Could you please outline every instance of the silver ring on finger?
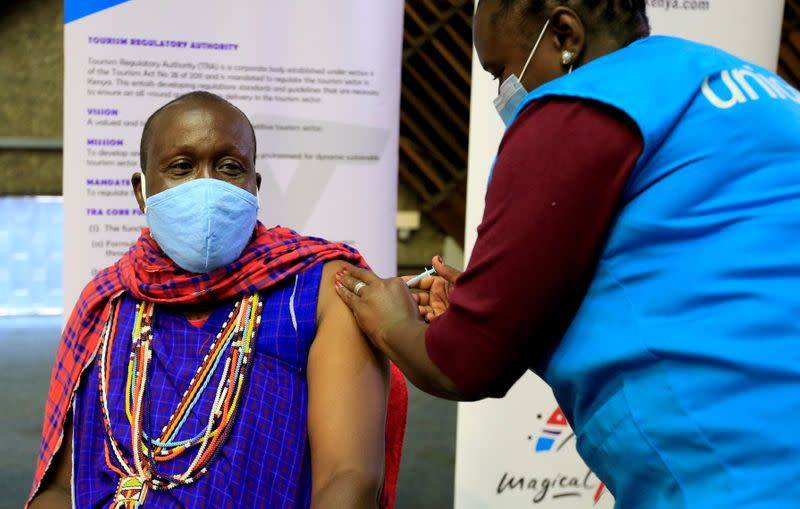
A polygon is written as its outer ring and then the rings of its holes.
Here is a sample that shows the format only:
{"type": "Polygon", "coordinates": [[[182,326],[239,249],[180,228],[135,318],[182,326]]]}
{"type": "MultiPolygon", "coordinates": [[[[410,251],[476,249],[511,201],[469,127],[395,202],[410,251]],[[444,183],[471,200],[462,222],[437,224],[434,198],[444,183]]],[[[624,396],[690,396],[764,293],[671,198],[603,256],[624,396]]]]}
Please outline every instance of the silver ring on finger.
{"type": "Polygon", "coordinates": [[[368,285],[363,281],[359,281],[354,285],[353,289],[353,293],[357,296],[361,296],[359,294],[362,289],[368,285]]]}

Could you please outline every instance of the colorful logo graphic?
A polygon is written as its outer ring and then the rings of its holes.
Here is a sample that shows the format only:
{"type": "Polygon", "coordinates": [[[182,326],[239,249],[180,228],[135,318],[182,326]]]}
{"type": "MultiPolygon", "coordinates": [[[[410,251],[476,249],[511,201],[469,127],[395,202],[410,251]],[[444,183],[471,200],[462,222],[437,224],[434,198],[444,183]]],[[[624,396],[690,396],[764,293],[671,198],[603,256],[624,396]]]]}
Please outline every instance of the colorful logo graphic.
{"type": "MultiPolygon", "coordinates": [[[[555,450],[559,450],[574,437],[574,433],[572,432],[566,419],[560,408],[556,408],[547,420],[545,424],[535,442],[535,453],[550,452],[556,445],[557,441],[561,440],[555,450]]],[[[536,419],[542,419],[542,415],[538,414],[536,419]]],[[[531,435],[528,440],[533,441],[533,437],[531,435]]]]}
{"type": "MultiPolygon", "coordinates": [[[[561,409],[557,407],[546,421],[544,426],[537,437],[531,436],[527,437],[530,442],[535,440],[534,453],[544,453],[552,451],[559,451],[568,443],[575,438],[575,434],[571,429],[568,422],[561,409]]],[[[605,485],[600,483],[593,497],[594,503],[597,504],[605,491],[605,485]]],[[[538,414],[537,419],[541,420],[544,415],[538,414]]]]}

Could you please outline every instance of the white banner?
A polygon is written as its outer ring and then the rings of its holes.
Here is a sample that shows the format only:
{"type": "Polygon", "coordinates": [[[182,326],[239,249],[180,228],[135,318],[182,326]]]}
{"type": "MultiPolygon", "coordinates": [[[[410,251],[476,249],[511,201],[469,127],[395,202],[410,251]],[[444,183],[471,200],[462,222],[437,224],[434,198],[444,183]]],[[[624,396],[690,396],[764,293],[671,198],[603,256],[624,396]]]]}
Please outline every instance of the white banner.
{"type": "Polygon", "coordinates": [[[256,168],[262,174],[260,219],[268,226],[279,224],[309,234],[346,242],[360,249],[378,274],[393,275],[396,270],[396,199],[403,6],[402,0],[351,0],[327,2],[312,0],[231,0],[224,2],[197,2],[193,0],[66,0],[64,117],[65,309],[69,313],[80,291],[96,271],[115,262],[135,240],[145,222],[131,191],[130,176],[139,169],[139,143],[144,121],[155,110],[176,96],[201,88],[223,96],[244,111],[255,126],[258,150],[256,168]]]}
{"type": "Polygon", "coordinates": [[[676,36],[715,46],[756,64],[771,70],[777,69],[781,29],[785,0],[647,0],[648,12],[653,34],[676,36]]]}
{"type": "MultiPolygon", "coordinates": [[[[539,378],[529,372],[515,385],[504,399],[460,404],[458,411],[455,487],[455,508],[462,509],[524,508],[533,505],[552,509],[613,508],[613,499],[581,461],[575,449],[574,436],[559,412],[551,391],[539,378]]],[[[784,0],[648,0],[648,12],[654,34],[674,35],[717,46],[769,69],[776,69],[784,0]]],[[[482,218],[485,192],[490,167],[503,132],[503,126],[492,104],[498,86],[482,68],[475,54],[473,59],[465,246],[468,259],[477,236],[476,230],[482,218]]]]}

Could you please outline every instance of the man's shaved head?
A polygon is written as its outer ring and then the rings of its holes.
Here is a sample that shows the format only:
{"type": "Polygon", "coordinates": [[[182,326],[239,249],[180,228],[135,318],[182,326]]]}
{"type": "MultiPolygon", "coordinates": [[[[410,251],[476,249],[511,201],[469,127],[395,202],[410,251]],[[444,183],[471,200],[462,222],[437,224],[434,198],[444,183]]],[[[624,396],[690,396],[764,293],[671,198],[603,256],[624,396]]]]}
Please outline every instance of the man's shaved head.
{"type": "Polygon", "coordinates": [[[254,130],[252,124],[243,112],[230,102],[218,95],[205,91],[194,91],[178,97],[167,103],[152,113],[145,123],[141,137],[140,148],[140,164],[142,172],[146,171],[147,163],[147,154],[152,135],[152,129],[154,121],[162,112],[179,103],[188,102],[213,103],[224,104],[238,111],[250,126],[252,134],[253,150],[253,159],[255,162],[256,150],[256,139],[254,130]]]}

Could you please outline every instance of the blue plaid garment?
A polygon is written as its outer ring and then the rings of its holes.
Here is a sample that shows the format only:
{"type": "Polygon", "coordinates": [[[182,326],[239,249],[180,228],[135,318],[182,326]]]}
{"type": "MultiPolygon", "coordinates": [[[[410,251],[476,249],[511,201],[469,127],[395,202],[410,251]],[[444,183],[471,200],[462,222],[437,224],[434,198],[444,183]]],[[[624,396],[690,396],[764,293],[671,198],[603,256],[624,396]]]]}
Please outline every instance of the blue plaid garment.
{"type": "MultiPolygon", "coordinates": [[[[208,471],[197,483],[165,491],[148,491],[143,508],[306,508],[310,502],[311,467],[307,441],[307,393],[306,370],[308,353],[316,331],[316,305],[323,264],[319,264],[265,292],[261,326],[257,337],[251,374],[230,436],[208,471]]],[[[172,313],[157,305],[154,314],[153,369],[150,388],[152,399],[151,421],[145,427],[159,435],[233,306],[229,300],[215,310],[202,328],[196,328],[180,314],[172,313]]],[[[105,465],[103,444],[105,439],[99,402],[98,365],[94,361],[83,377],[75,396],[73,453],[74,497],[77,508],[108,508],[120,478],[105,465]]],[[[133,464],[130,449],[130,427],[125,415],[124,391],[136,301],[126,293],[121,297],[119,325],[111,353],[109,400],[112,428],[129,464],[133,464]]],[[[193,410],[178,440],[194,436],[204,428],[222,369],[221,364],[201,400],[193,410]]],[[[194,458],[195,446],[189,453],[159,465],[159,471],[172,474],[184,472],[194,458]]]]}

